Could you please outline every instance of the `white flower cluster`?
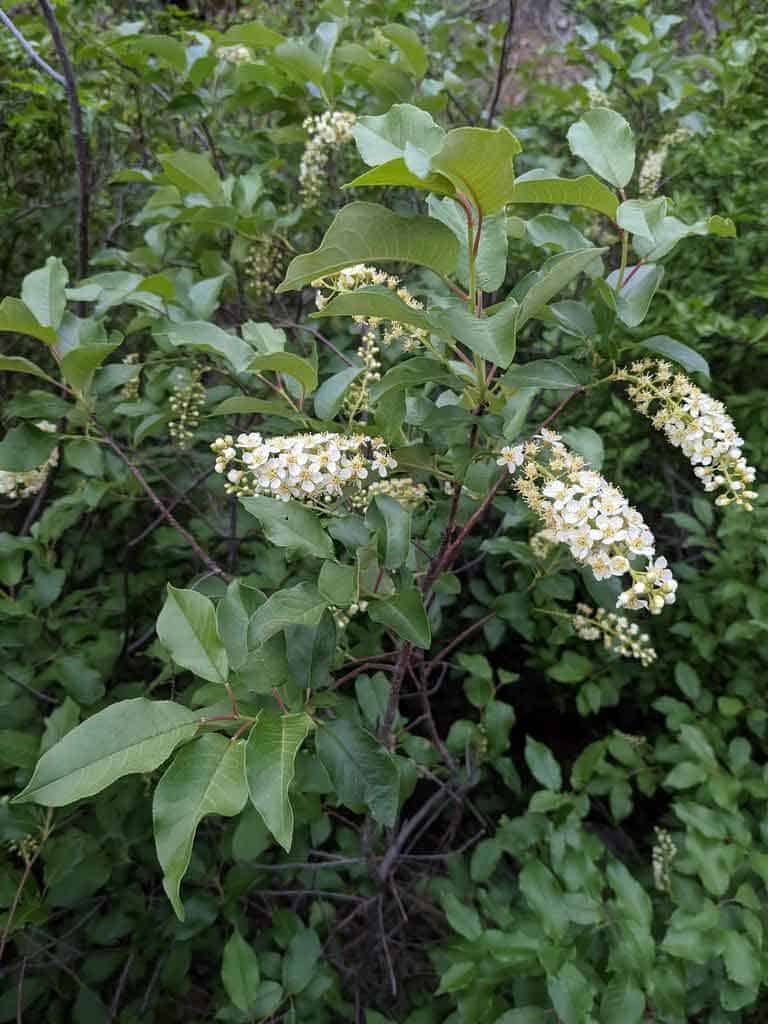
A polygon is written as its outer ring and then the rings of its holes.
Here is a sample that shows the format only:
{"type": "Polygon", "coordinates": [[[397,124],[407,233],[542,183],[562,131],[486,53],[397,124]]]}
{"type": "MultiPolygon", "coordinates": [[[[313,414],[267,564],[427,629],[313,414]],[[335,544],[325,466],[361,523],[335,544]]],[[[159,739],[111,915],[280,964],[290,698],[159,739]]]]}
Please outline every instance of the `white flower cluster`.
{"type": "MultiPolygon", "coordinates": [[[[59,449],[55,447],[44,464],[28,471],[15,472],[9,471],[0,471],[0,495],[4,495],[14,498],[26,498],[38,493],[41,489],[50,470],[59,463],[59,449]]],[[[37,421],[35,425],[40,430],[51,433],[56,431],[56,426],[48,421],[37,421]]]]}
{"type": "Polygon", "coordinates": [[[376,495],[380,494],[393,498],[407,511],[414,511],[426,503],[429,497],[428,487],[420,483],[416,483],[411,477],[396,477],[390,479],[373,481],[367,489],[363,490],[352,496],[351,503],[353,507],[362,510],[366,510],[376,495]]]}
{"type": "Polygon", "coordinates": [[[307,117],[302,124],[309,134],[309,140],[305,148],[300,165],[299,180],[303,201],[306,207],[316,206],[327,185],[326,170],[331,153],[352,140],[352,129],[356,121],[356,114],[345,111],[327,112],[320,115],[307,117]]]}
{"type": "Polygon", "coordinates": [[[199,371],[194,371],[188,383],[175,385],[168,403],[174,416],[168,426],[170,437],[176,447],[183,450],[189,446],[200,420],[200,411],[205,403],[206,393],[204,388],[200,381],[199,371]]]}
{"type": "MultiPolygon", "coordinates": [[[[424,309],[424,305],[412,295],[398,277],[364,264],[358,264],[345,269],[330,278],[314,280],[311,286],[317,289],[316,302],[318,309],[322,310],[335,295],[345,293],[372,286],[385,286],[396,293],[402,302],[412,309],[420,311],[424,309]]],[[[383,331],[381,341],[387,347],[395,341],[401,340],[404,352],[412,352],[423,344],[428,335],[426,330],[396,321],[389,321],[383,331]]],[[[383,318],[356,316],[353,321],[374,330],[384,323],[383,318]]]]}
{"type": "Polygon", "coordinates": [[[553,530],[545,528],[539,530],[530,537],[529,541],[529,545],[535,557],[541,560],[548,558],[553,549],[559,543],[553,530]]]}
{"type": "MultiPolygon", "coordinates": [[[[120,392],[121,396],[124,401],[134,401],[139,399],[141,370],[138,374],[124,385],[120,392]]],[[[140,358],[139,354],[134,352],[127,355],[123,358],[122,363],[129,366],[140,366],[140,358]]]]}
{"type": "Polygon", "coordinates": [[[239,435],[236,440],[230,435],[217,439],[210,447],[216,454],[215,471],[226,475],[226,492],[240,496],[263,494],[286,501],[292,498],[307,501],[329,502],[341,496],[347,488],[360,488],[372,473],[384,478],[397,466],[382,438],[358,434],[347,436],[329,432],[266,437],[256,432],[239,435]]]}
{"type": "Polygon", "coordinates": [[[276,288],[282,280],[288,261],[288,250],[284,241],[280,237],[264,235],[256,239],[249,250],[244,262],[248,287],[254,300],[261,303],[268,303],[272,298],[276,288]]]}
{"type": "Polygon", "coordinates": [[[673,446],[678,447],[689,460],[707,492],[722,491],[714,502],[720,507],[734,503],[752,511],[751,501],[758,496],[749,486],[755,482],[756,470],[747,464],[741,450],[744,443],[724,405],[702,391],[684,375],[674,373],[672,366],[665,361],[648,359],[636,362],[628,369],[617,371],[616,378],[627,382],[627,391],[635,407],[650,419],[654,427],[662,431],[673,446]]]}
{"type": "Polygon", "coordinates": [[[671,865],[677,855],[677,848],[669,831],[655,826],[656,840],[652,849],[652,868],[655,887],[660,891],[671,892],[671,865]]]}
{"type": "Polygon", "coordinates": [[[358,614],[367,611],[368,605],[367,601],[362,600],[352,604],[344,611],[340,609],[336,609],[333,614],[337,625],[340,629],[346,629],[352,618],[358,614]]]}
{"type": "Polygon", "coordinates": [[[663,166],[670,148],[683,142],[691,135],[690,129],[679,128],[662,137],[657,149],[648,152],[640,168],[638,176],[638,192],[641,198],[650,199],[657,193],[662,178],[663,166]]]}
{"type": "Polygon", "coordinates": [[[594,610],[588,605],[578,603],[576,613],[571,620],[578,636],[582,639],[590,641],[602,640],[604,647],[611,652],[627,658],[636,658],[646,668],[658,657],[650,642],[650,637],[645,633],[640,633],[637,623],[630,623],[625,616],[606,611],[601,608],[594,610]]]}
{"type": "Polygon", "coordinates": [[[218,47],[217,54],[219,58],[231,64],[240,65],[253,62],[253,56],[251,51],[247,46],[241,45],[218,47]]]}
{"type": "Polygon", "coordinates": [[[368,412],[370,408],[370,387],[382,378],[380,373],[381,363],[379,358],[380,353],[375,332],[369,329],[365,331],[358,347],[357,354],[364,364],[364,371],[352,381],[347,390],[342,407],[342,414],[352,421],[358,414],[368,412]]]}
{"type": "Polygon", "coordinates": [[[597,580],[630,573],[633,585],[619,596],[618,606],[633,609],[647,609],[657,615],[667,603],[674,603],[677,584],[664,558],[655,558],[654,538],[639,512],[630,506],[621,491],[606,481],[599,473],[587,468],[581,457],[569,451],[555,432],[543,430],[535,439],[519,446],[503,448],[497,461],[512,473],[520,469],[521,475],[514,485],[529,506],[553,533],[559,543],[565,543],[576,561],[589,566],[597,580]],[[632,561],[640,557],[648,559],[644,570],[632,569],[632,561]]]}
{"type": "Polygon", "coordinates": [[[589,105],[592,109],[596,107],[611,108],[611,103],[606,93],[593,82],[591,82],[585,86],[588,96],[589,105]]]}

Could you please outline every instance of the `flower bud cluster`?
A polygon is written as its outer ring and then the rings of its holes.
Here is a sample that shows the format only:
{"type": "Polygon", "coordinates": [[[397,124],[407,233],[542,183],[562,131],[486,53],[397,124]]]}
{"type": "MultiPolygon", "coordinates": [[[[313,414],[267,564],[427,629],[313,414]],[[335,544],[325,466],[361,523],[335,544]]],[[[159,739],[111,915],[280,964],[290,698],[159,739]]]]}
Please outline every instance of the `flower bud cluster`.
{"type": "Polygon", "coordinates": [[[206,392],[200,381],[199,371],[195,371],[187,384],[175,384],[173,392],[169,400],[169,405],[173,414],[173,418],[169,423],[169,433],[172,441],[176,447],[182,450],[188,448],[200,420],[200,412],[205,402],[206,392]]]}
{"type": "Polygon", "coordinates": [[[640,168],[638,176],[638,193],[641,198],[650,199],[657,193],[662,178],[663,166],[670,148],[683,142],[691,135],[690,130],[681,127],[666,135],[661,138],[658,148],[647,153],[640,168]]]}
{"type": "MultiPolygon", "coordinates": [[[[413,296],[397,277],[365,264],[359,264],[342,270],[331,278],[314,280],[311,286],[317,289],[316,302],[318,309],[322,310],[335,295],[351,292],[365,287],[384,286],[395,292],[402,302],[412,309],[420,311],[424,309],[423,304],[413,296]]],[[[396,321],[387,321],[388,326],[384,328],[381,340],[385,347],[400,339],[404,352],[411,352],[422,346],[428,335],[428,331],[396,321]]],[[[357,316],[353,318],[356,323],[375,329],[384,323],[383,318],[357,316]]]]}
{"type": "Polygon", "coordinates": [[[229,63],[236,65],[241,65],[253,62],[253,56],[250,49],[247,46],[241,45],[218,47],[217,54],[219,58],[229,63]]]}
{"type": "Polygon", "coordinates": [[[367,509],[376,495],[382,495],[393,498],[407,511],[414,511],[428,502],[429,492],[425,485],[416,482],[410,477],[398,477],[384,480],[373,481],[368,488],[353,495],[351,499],[352,506],[363,511],[367,509]]]}
{"type": "Polygon", "coordinates": [[[239,434],[236,440],[230,435],[216,440],[210,447],[216,454],[215,471],[226,475],[225,491],[238,496],[264,494],[286,501],[292,499],[326,502],[336,499],[347,489],[360,488],[372,473],[384,478],[397,466],[382,438],[358,434],[348,436],[327,432],[263,438],[260,433],[239,434]]]}
{"type": "Polygon", "coordinates": [[[352,618],[358,614],[367,611],[368,605],[367,601],[361,600],[350,605],[345,611],[337,608],[334,612],[334,618],[339,629],[346,629],[352,618]]]}
{"type": "Polygon", "coordinates": [[[606,93],[593,82],[585,86],[588,96],[589,103],[591,109],[596,107],[611,108],[611,103],[606,93]]]}
{"type": "MultiPolygon", "coordinates": [[[[139,398],[140,390],[140,370],[137,375],[126,383],[121,390],[120,394],[124,401],[134,401],[139,398]]],[[[135,366],[140,365],[140,358],[139,353],[134,352],[125,356],[122,361],[123,365],[135,366]]]]}
{"type": "MultiPolygon", "coordinates": [[[[37,494],[41,489],[50,470],[58,464],[59,458],[59,448],[54,448],[45,463],[31,470],[17,472],[0,470],[0,495],[16,498],[26,498],[37,494]]],[[[37,421],[35,426],[42,431],[54,433],[57,427],[48,421],[37,421]]]]}
{"type": "Polygon", "coordinates": [[[288,261],[288,250],[283,240],[276,236],[265,235],[257,239],[251,247],[244,261],[244,266],[247,276],[247,284],[255,301],[267,304],[272,298],[276,288],[282,281],[288,261]]]}
{"type": "Polygon", "coordinates": [[[521,472],[514,486],[559,542],[566,544],[575,560],[590,567],[597,580],[630,573],[633,585],[619,596],[618,606],[634,609],[646,608],[656,615],[667,604],[674,602],[677,585],[663,557],[654,560],[655,541],[641,514],[629,504],[623,494],[596,472],[587,468],[583,459],[569,450],[554,431],[544,430],[534,439],[520,446],[503,449],[496,463],[507,466],[510,473],[521,472]],[[644,570],[632,569],[632,561],[640,557],[648,559],[644,570]]]}
{"type": "Polygon", "coordinates": [[[332,152],[340,148],[352,139],[352,129],[356,121],[356,114],[345,111],[328,112],[306,118],[302,124],[309,134],[309,140],[305,148],[300,165],[299,180],[304,205],[308,207],[316,206],[324,192],[327,183],[326,168],[332,152]]]}
{"type": "Polygon", "coordinates": [[[669,831],[655,826],[656,840],[652,849],[652,868],[655,888],[666,893],[671,891],[671,866],[678,852],[674,841],[669,831]]]}
{"type": "Polygon", "coordinates": [[[599,608],[595,610],[584,604],[578,604],[576,613],[571,620],[578,636],[582,639],[590,641],[601,639],[605,648],[611,652],[627,658],[636,658],[646,668],[658,657],[650,642],[650,637],[645,633],[640,633],[637,623],[630,623],[626,617],[599,608]]]}
{"type": "Polygon", "coordinates": [[[376,334],[373,330],[368,329],[363,334],[357,353],[364,366],[363,372],[352,381],[347,390],[342,407],[342,412],[350,421],[360,413],[370,411],[370,387],[382,378],[380,373],[381,363],[379,358],[380,354],[376,334]]]}
{"type": "Polygon", "coordinates": [[[630,368],[618,371],[616,378],[627,382],[627,391],[635,407],[650,420],[655,427],[663,432],[671,444],[679,449],[689,459],[706,492],[722,491],[714,502],[720,506],[735,504],[752,511],[751,501],[758,496],[749,486],[754,483],[756,473],[742,454],[743,439],[739,435],[724,405],[702,391],[684,375],[674,373],[672,366],[665,361],[648,359],[633,363],[630,368]]]}

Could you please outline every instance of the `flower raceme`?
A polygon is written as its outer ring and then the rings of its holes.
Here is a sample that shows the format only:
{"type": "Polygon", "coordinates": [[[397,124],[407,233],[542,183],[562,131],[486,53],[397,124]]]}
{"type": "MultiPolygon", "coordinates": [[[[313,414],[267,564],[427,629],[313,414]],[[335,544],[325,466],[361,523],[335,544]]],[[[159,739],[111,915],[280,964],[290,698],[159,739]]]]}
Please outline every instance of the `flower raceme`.
{"type": "Polygon", "coordinates": [[[211,443],[211,448],[216,454],[215,471],[226,475],[225,491],[238,496],[268,495],[284,501],[292,499],[325,503],[336,499],[348,490],[364,487],[367,479],[374,474],[383,479],[398,465],[381,438],[358,434],[347,436],[329,432],[267,437],[256,432],[239,435],[235,440],[230,434],[211,443]]]}
{"type": "Polygon", "coordinates": [[[523,445],[503,448],[497,461],[512,473],[521,472],[514,486],[557,541],[566,544],[575,560],[590,567],[597,580],[630,574],[633,585],[618,597],[618,606],[635,610],[646,609],[657,615],[666,604],[674,603],[677,584],[664,558],[656,558],[654,537],[638,511],[630,506],[623,494],[596,472],[586,467],[584,460],[567,448],[556,433],[544,429],[537,437],[523,445]],[[634,569],[631,564],[640,557],[648,561],[643,570],[634,569]]]}
{"type": "Polygon", "coordinates": [[[757,493],[748,487],[755,481],[755,469],[747,464],[741,450],[743,442],[723,404],[703,392],[684,375],[675,373],[669,362],[648,359],[633,363],[630,368],[617,371],[615,378],[626,382],[629,396],[636,408],[651,420],[652,424],[664,433],[672,445],[681,449],[694,467],[694,472],[708,492],[721,491],[714,502],[720,506],[735,504],[752,511],[751,500],[757,497],[757,493]]]}
{"type": "Polygon", "coordinates": [[[316,206],[326,187],[326,170],[331,154],[352,139],[352,129],[356,120],[355,113],[344,111],[326,112],[320,115],[307,117],[303,124],[309,135],[309,140],[304,151],[299,170],[299,182],[304,203],[309,207],[316,206]]]}
{"type": "Polygon", "coordinates": [[[641,633],[637,623],[630,623],[625,616],[606,611],[601,608],[594,610],[587,605],[577,604],[576,613],[570,619],[579,638],[589,641],[601,639],[606,650],[624,657],[638,659],[645,668],[657,658],[656,652],[650,643],[650,637],[645,633],[641,633]]]}

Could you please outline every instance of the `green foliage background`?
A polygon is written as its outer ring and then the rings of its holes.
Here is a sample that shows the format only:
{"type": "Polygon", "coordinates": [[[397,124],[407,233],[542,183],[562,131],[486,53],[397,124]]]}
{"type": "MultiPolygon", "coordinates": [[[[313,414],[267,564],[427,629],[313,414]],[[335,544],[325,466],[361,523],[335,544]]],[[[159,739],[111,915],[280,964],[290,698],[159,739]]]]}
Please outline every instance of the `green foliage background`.
{"type": "MultiPolygon", "coordinates": [[[[153,840],[153,793],[163,762],[201,716],[225,715],[213,606],[252,623],[262,591],[304,599],[335,547],[327,532],[299,519],[292,530],[225,495],[208,446],[224,432],[300,430],[304,396],[354,363],[360,334],[346,317],[310,321],[312,291],[275,292],[292,257],[316,249],[338,209],[350,200],[379,201],[402,215],[426,209],[412,190],[340,188],[365,170],[352,142],[332,153],[317,204],[304,202],[298,185],[308,117],[336,108],[376,116],[403,102],[426,109],[442,127],[505,125],[524,143],[515,172],[586,173],[567,145],[568,127],[594,105],[616,109],[634,128],[639,164],[671,131],[687,130],[666,152],[660,189],[686,224],[719,214],[735,221],[737,238],[691,237],[662,260],[666,275],[643,322],[622,329],[612,350],[544,318],[530,320],[517,341],[525,361],[562,359],[577,370],[635,356],[649,337],[673,337],[708,363],[701,385],[726,402],[759,474],[768,468],[766,381],[766,123],[768,18],[759,3],[721,2],[699,23],[682,4],[571,2],[562,40],[527,64],[514,61],[519,41],[502,6],[497,21],[467,5],[329,0],[322,5],[57,3],[54,8],[75,69],[90,154],[88,275],[78,275],[78,172],[66,94],[0,25],[0,294],[25,298],[26,275],[43,266],[54,299],[68,270],[67,312],[41,319],[41,294],[30,286],[43,337],[23,331],[17,305],[0,306],[1,356],[34,360],[45,376],[24,376],[2,361],[2,471],[43,464],[54,441],[34,424],[55,423],[61,462],[37,498],[0,498],[0,924],[0,1021],[94,1022],[266,1021],[467,1024],[759,1022],[768,1012],[766,775],[768,582],[765,486],[752,513],[716,509],[684,462],[614,389],[594,389],[566,407],[556,425],[641,507],[680,581],[677,603],[647,625],[659,659],[647,669],[578,639],[562,614],[608,599],[565,555],[540,564],[526,541],[537,528],[519,499],[503,494],[438,583],[426,626],[421,608],[353,615],[342,631],[326,610],[244,654],[236,696],[259,717],[246,772],[254,799],[238,791],[234,747],[213,731],[182,748],[156,791],[154,818],[173,818],[186,797],[171,773],[202,780],[187,874],[153,840]],[[103,791],[55,809],[9,800],[30,783],[37,760],[81,722],[124,701],[143,720],[146,698],[185,706],[165,754],[103,791]],[[408,681],[393,725],[394,756],[375,739],[386,713],[393,632],[436,653],[480,622],[463,645],[440,657],[427,695],[408,681]],[[173,444],[170,401],[199,381],[205,396],[187,446],[173,444]],[[56,326],[70,347],[67,382],[85,397],[75,407],[46,378],[57,366],[43,346],[56,326]],[[677,849],[668,889],[653,882],[655,829],[667,830],[677,849]],[[241,581],[228,587],[158,509],[120,451],[213,563],[241,581]],[[219,47],[251,47],[244,64],[221,59],[219,47]],[[310,743],[308,712],[332,716],[310,743]],[[221,792],[208,792],[206,764],[223,778],[221,792]],[[179,636],[194,617],[201,650],[179,636]],[[288,715],[271,697],[279,678],[288,715]]],[[[373,514],[332,534],[345,567],[368,545],[373,574],[403,588],[420,555],[438,550],[451,504],[418,449],[409,473],[430,485],[431,500],[386,528],[373,514]]],[[[608,218],[582,207],[510,206],[508,286],[572,243],[610,247],[606,269],[618,266],[619,234],[608,218]]],[[[408,423],[432,421],[433,444],[466,469],[467,410],[409,392],[408,423]]],[[[556,408],[568,390],[525,391],[517,406],[489,413],[484,436],[515,440],[556,408]]],[[[16,4],[12,21],[46,61],[59,68],[47,24],[34,4],[16,4]]],[[[472,465],[458,514],[464,524],[491,483],[490,469],[472,465]]],[[[405,409],[394,400],[377,405],[374,426],[395,446],[405,409]]],[[[339,608],[356,603],[357,585],[329,568],[321,587],[339,608]]],[[[407,287],[425,301],[445,293],[434,273],[414,270],[407,287]]],[[[313,416],[332,421],[342,397],[329,387],[313,416]]],[[[591,285],[580,277],[559,298],[582,299],[591,285]]],[[[112,727],[129,729],[124,704],[112,727]]]]}

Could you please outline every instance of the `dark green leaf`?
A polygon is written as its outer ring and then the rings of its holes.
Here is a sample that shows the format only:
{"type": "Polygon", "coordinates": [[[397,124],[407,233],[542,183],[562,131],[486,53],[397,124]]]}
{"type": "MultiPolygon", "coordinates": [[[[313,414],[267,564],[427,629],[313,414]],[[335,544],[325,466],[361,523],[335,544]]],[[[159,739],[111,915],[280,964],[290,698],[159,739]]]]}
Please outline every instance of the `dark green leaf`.
{"type": "Polygon", "coordinates": [[[311,718],[304,713],[277,715],[267,711],[262,711],[250,732],[246,746],[245,765],[249,793],[251,801],[277,842],[289,853],[292,844],[294,817],[289,797],[289,788],[294,776],[296,755],[313,724],[311,718]]]}

